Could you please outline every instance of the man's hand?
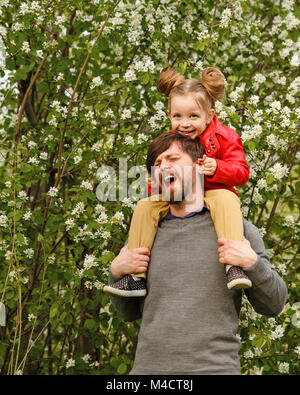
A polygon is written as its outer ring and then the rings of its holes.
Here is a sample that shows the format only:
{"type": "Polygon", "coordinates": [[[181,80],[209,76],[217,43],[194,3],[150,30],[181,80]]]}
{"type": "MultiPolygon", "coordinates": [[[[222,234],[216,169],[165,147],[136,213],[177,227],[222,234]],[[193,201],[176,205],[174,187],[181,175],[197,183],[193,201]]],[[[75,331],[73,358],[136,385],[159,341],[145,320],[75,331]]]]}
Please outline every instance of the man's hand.
{"type": "Polygon", "coordinates": [[[203,174],[206,175],[211,176],[215,174],[217,167],[217,163],[215,159],[213,158],[207,157],[206,155],[202,155],[204,156],[200,159],[198,159],[198,164],[203,167],[203,174]]]}
{"type": "Polygon", "coordinates": [[[123,276],[126,274],[138,273],[142,273],[146,272],[148,267],[149,261],[150,252],[148,248],[143,247],[129,250],[126,244],[121,250],[119,254],[112,262],[110,268],[111,273],[116,276],[123,276]]]}
{"type": "Polygon", "coordinates": [[[229,264],[235,266],[239,266],[245,269],[249,268],[255,264],[258,258],[257,254],[255,252],[251,247],[250,242],[244,238],[242,241],[226,239],[227,238],[222,238],[218,239],[219,246],[220,246],[218,250],[219,254],[219,262],[222,264],[229,264]]]}

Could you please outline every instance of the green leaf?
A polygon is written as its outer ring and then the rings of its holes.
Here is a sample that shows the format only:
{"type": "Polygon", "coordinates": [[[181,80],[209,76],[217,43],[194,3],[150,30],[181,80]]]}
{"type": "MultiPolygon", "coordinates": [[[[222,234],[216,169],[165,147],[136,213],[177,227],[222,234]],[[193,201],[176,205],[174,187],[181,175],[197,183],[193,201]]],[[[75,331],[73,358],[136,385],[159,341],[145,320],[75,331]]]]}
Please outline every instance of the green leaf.
{"type": "Polygon", "coordinates": [[[142,80],[143,84],[145,84],[145,85],[149,83],[150,77],[148,73],[147,73],[143,75],[142,80]]]}
{"type": "Polygon", "coordinates": [[[64,322],[66,325],[70,325],[72,322],[73,321],[72,316],[70,313],[67,313],[66,317],[64,318],[64,322]]]}
{"type": "Polygon", "coordinates": [[[57,316],[58,312],[58,308],[57,304],[53,304],[55,305],[51,306],[49,315],[50,319],[51,319],[57,316]]]}
{"type": "Polygon", "coordinates": [[[43,242],[44,240],[44,236],[43,235],[39,233],[37,237],[37,241],[39,242],[43,242]]]}
{"type": "Polygon", "coordinates": [[[126,374],[125,373],[127,370],[127,365],[124,363],[122,363],[118,366],[117,371],[120,375],[126,374]]]}
{"type": "Polygon", "coordinates": [[[273,183],[274,179],[273,175],[269,174],[266,178],[267,185],[268,183],[269,185],[273,183]]]}
{"type": "Polygon", "coordinates": [[[16,71],[15,76],[15,78],[18,82],[18,80],[25,80],[27,76],[27,72],[26,72],[25,68],[21,67],[16,71]]]}
{"type": "Polygon", "coordinates": [[[91,331],[95,331],[97,327],[97,326],[94,320],[92,319],[87,319],[84,324],[84,328],[85,328],[91,331]]]}
{"type": "Polygon", "coordinates": [[[255,143],[252,141],[248,141],[247,144],[249,148],[250,151],[253,151],[256,147],[255,143]]]}
{"type": "Polygon", "coordinates": [[[184,74],[186,70],[187,64],[186,62],[182,62],[184,63],[179,63],[179,64],[178,68],[180,73],[183,74],[184,74]]]}

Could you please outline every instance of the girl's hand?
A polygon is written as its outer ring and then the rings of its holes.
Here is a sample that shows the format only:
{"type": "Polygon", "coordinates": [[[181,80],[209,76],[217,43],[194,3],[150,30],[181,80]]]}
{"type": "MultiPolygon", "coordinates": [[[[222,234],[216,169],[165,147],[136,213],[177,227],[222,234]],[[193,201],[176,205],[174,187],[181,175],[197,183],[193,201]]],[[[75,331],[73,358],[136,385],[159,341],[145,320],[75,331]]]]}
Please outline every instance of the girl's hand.
{"type": "Polygon", "coordinates": [[[199,159],[198,162],[203,168],[203,174],[205,175],[212,176],[215,174],[217,167],[217,163],[215,159],[213,158],[208,157],[205,155],[203,155],[203,158],[199,159]]]}

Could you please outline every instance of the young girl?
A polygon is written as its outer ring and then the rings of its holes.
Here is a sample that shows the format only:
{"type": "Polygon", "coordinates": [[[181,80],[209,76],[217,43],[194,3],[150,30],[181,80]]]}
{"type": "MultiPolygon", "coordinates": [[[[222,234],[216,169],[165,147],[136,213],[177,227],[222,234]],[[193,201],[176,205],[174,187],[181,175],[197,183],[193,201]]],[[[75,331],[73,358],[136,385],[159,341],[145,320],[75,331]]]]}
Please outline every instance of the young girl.
{"type": "MultiPolygon", "coordinates": [[[[215,113],[215,101],[224,99],[225,93],[225,80],[223,74],[215,68],[209,67],[202,72],[200,79],[187,79],[181,74],[170,68],[163,69],[159,77],[157,86],[159,91],[168,97],[168,114],[172,127],[172,131],[185,135],[192,139],[199,138],[206,152],[201,161],[205,177],[204,186],[205,190],[204,197],[205,203],[210,212],[216,230],[217,236],[235,240],[243,240],[243,225],[239,199],[234,186],[244,185],[249,179],[249,169],[246,162],[241,139],[234,130],[220,123],[215,113]]],[[[170,205],[162,200],[154,201],[148,198],[139,201],[134,212],[129,233],[128,248],[146,247],[151,250],[159,221],[167,215],[170,205]]],[[[145,272],[140,274],[127,275],[112,285],[104,287],[104,291],[122,296],[144,296],[146,292],[145,272]]],[[[242,269],[236,266],[226,265],[227,285],[229,289],[251,288],[251,282],[242,269]]]]}

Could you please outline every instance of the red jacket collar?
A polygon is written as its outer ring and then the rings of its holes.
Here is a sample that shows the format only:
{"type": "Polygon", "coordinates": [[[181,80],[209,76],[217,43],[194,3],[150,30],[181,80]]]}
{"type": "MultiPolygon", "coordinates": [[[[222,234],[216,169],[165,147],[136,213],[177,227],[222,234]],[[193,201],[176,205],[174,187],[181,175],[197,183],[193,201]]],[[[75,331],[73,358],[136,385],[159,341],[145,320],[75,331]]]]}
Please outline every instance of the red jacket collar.
{"type": "Polygon", "coordinates": [[[220,148],[220,145],[218,140],[216,136],[216,134],[220,134],[221,136],[226,137],[228,136],[228,132],[223,124],[220,123],[216,115],[215,115],[213,119],[206,130],[204,132],[199,138],[201,143],[205,149],[205,153],[209,156],[213,156],[220,148]]]}
{"type": "Polygon", "coordinates": [[[215,115],[208,127],[200,137],[201,138],[205,139],[205,140],[210,137],[215,137],[216,134],[220,134],[221,136],[226,137],[228,136],[228,132],[223,124],[220,123],[216,115],[215,115]]]}

